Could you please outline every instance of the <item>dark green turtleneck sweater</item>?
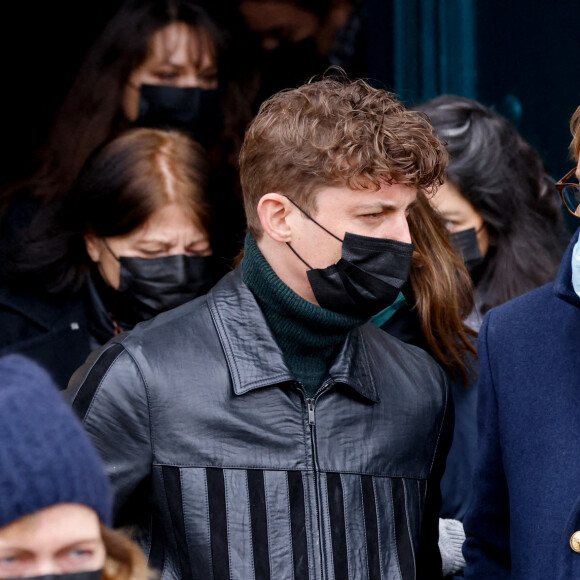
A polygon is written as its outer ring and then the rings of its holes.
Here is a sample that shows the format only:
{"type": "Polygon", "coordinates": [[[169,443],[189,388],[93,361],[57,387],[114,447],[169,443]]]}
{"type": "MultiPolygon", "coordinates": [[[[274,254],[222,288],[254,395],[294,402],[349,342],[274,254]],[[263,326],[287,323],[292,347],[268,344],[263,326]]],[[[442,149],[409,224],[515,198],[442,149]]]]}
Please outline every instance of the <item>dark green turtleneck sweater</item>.
{"type": "Polygon", "coordinates": [[[302,298],[282,282],[270,266],[258,248],[252,236],[247,234],[243,262],[243,280],[255,296],[291,371],[301,383],[309,397],[313,396],[323,380],[328,368],[344,341],[349,331],[363,324],[367,320],[337,313],[313,304],[302,298]]]}

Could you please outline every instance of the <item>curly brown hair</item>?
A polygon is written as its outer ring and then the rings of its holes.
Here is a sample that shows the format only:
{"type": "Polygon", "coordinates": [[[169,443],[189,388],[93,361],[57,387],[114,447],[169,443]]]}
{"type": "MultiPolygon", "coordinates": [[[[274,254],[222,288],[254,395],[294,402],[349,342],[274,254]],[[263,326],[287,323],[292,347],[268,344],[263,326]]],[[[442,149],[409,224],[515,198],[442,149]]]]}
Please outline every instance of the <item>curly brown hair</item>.
{"type": "Polygon", "coordinates": [[[441,183],[447,162],[445,146],[434,136],[431,124],[423,113],[409,110],[388,91],[374,88],[362,80],[350,81],[344,77],[327,77],[294,89],[278,93],[263,103],[257,115],[247,130],[240,156],[240,175],[249,230],[256,239],[260,238],[262,230],[257,213],[257,205],[262,196],[270,192],[283,193],[307,211],[315,211],[316,192],[323,187],[346,186],[354,190],[378,188],[383,184],[399,183],[430,193],[441,183]]]}
{"type": "Polygon", "coordinates": [[[426,199],[442,182],[448,158],[444,145],[434,136],[431,124],[422,112],[408,110],[388,91],[373,88],[362,80],[351,81],[342,78],[327,78],[275,95],[265,102],[247,131],[240,158],[241,178],[249,230],[256,240],[263,234],[256,210],[260,197],[270,192],[284,193],[308,212],[316,212],[316,193],[321,187],[346,186],[354,190],[378,187],[385,183],[398,183],[418,188],[417,200],[408,216],[409,229],[415,248],[410,274],[416,309],[423,333],[432,352],[451,375],[467,379],[466,354],[476,352],[470,337],[474,334],[462,323],[473,307],[473,289],[468,273],[449,243],[445,227],[426,199]]]}

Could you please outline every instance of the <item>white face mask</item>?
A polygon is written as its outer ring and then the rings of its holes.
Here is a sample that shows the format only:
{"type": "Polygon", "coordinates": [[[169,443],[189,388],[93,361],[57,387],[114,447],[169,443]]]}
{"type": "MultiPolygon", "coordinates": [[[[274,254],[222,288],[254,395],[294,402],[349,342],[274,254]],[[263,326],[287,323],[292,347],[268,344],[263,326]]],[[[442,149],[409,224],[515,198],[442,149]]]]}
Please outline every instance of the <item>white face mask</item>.
{"type": "Polygon", "coordinates": [[[572,283],[575,291],[578,296],[580,296],[580,238],[576,243],[573,250],[572,255],[572,264],[571,262],[572,270],[572,283]]]}

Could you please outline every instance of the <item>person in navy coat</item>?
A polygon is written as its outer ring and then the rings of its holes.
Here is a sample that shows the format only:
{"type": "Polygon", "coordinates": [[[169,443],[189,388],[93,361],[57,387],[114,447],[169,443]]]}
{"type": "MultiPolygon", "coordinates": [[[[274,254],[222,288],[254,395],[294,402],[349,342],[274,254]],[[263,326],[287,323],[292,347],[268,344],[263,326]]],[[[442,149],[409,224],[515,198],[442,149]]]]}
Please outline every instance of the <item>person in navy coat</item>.
{"type": "MultiPolygon", "coordinates": [[[[478,342],[480,366],[478,413],[479,444],[473,501],[464,521],[467,538],[463,549],[467,565],[463,574],[468,580],[483,579],[568,580],[580,578],[580,448],[578,441],[580,430],[580,256],[579,229],[570,243],[555,281],[491,310],[484,319],[478,342]]],[[[572,170],[557,186],[569,211],[580,218],[580,186],[572,170]]],[[[580,151],[580,106],[571,120],[574,137],[572,148],[577,158],[580,151]]],[[[580,162],[575,173],[580,176],[580,162]]]]}

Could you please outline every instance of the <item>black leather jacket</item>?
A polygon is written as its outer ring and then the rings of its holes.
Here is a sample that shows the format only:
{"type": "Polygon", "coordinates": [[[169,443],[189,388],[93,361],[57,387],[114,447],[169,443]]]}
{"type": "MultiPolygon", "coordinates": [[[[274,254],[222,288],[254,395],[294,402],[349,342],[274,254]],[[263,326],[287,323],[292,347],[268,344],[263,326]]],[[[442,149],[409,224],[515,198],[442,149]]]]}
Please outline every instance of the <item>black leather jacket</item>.
{"type": "Polygon", "coordinates": [[[162,571],[162,578],[241,579],[433,579],[442,577],[437,541],[440,477],[448,447],[452,410],[444,375],[435,362],[420,349],[404,344],[369,323],[350,333],[315,397],[309,400],[288,369],[251,291],[242,283],[240,270],[227,275],[208,295],[140,325],[133,331],[107,344],[74,375],[68,393],[103,458],[116,490],[116,504],[127,520],[140,523],[151,565],[162,571]]]}

